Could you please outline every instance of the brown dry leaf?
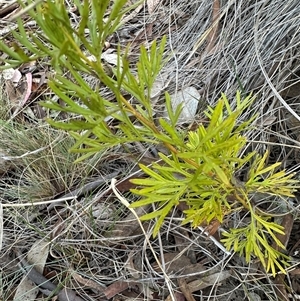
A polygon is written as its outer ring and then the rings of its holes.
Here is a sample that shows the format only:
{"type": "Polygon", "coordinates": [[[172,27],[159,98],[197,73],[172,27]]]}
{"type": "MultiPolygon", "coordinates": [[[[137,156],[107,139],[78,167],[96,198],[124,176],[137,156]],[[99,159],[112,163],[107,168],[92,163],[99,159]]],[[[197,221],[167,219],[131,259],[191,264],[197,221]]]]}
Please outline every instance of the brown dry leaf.
{"type": "MultiPolygon", "coordinates": [[[[200,263],[191,264],[191,262],[190,258],[184,255],[180,252],[181,253],[177,252],[173,253],[165,253],[164,256],[165,266],[165,270],[169,273],[176,273],[182,275],[187,275],[186,279],[190,279],[189,274],[193,274],[201,272],[206,270],[206,268],[200,263]]],[[[157,271],[160,271],[159,267],[155,264],[153,268],[157,271]]]]}
{"type": "Polygon", "coordinates": [[[187,301],[195,301],[195,299],[192,294],[190,290],[190,288],[187,283],[185,279],[183,278],[179,278],[178,281],[179,287],[181,291],[185,297],[187,301]]]}
{"type": "MultiPolygon", "coordinates": [[[[180,292],[179,291],[175,291],[174,293],[175,301],[186,301],[186,299],[184,295],[180,292]]],[[[171,295],[167,295],[169,296],[164,300],[167,301],[174,301],[174,300],[171,295]]]]}
{"type": "MultiPolygon", "coordinates": [[[[276,236],[281,243],[286,247],[289,241],[291,232],[293,227],[293,220],[294,222],[293,215],[290,213],[285,215],[282,219],[281,223],[280,223],[284,228],[285,229],[284,234],[281,234],[277,233],[276,236]]],[[[273,281],[275,285],[275,292],[276,290],[278,296],[283,300],[289,300],[288,296],[288,292],[286,288],[285,277],[286,276],[282,274],[278,274],[273,281]]],[[[284,252],[284,250],[282,249],[274,242],[272,246],[276,250],[281,251],[279,252],[284,252]]]]}
{"type": "Polygon", "coordinates": [[[13,110],[15,116],[22,109],[29,98],[30,94],[31,94],[32,82],[32,75],[30,74],[26,74],[25,79],[24,81],[24,77],[20,78],[16,76],[16,72],[12,77],[12,78],[5,81],[5,91],[11,106],[13,110]],[[18,83],[16,80],[19,79],[18,83]]]}
{"type": "Polygon", "coordinates": [[[59,301],[85,301],[82,298],[77,295],[76,294],[74,290],[64,288],[64,289],[61,290],[57,296],[59,301]]]}
{"type": "Polygon", "coordinates": [[[296,269],[298,274],[293,275],[292,274],[290,278],[291,280],[291,285],[292,283],[291,287],[295,293],[299,296],[300,290],[300,278],[299,273],[300,275],[300,269],[296,269]]]}
{"type": "Polygon", "coordinates": [[[152,14],[155,9],[161,1],[162,0],[147,0],[147,5],[149,14],[152,14]]]}
{"type": "Polygon", "coordinates": [[[212,29],[208,35],[207,39],[208,41],[208,43],[205,51],[207,55],[208,55],[212,54],[215,44],[217,38],[217,34],[219,25],[220,18],[219,20],[220,8],[220,2],[219,0],[215,0],[213,1],[212,12],[212,29]]]}
{"type": "Polygon", "coordinates": [[[186,256],[179,253],[165,253],[164,255],[165,267],[166,271],[174,273],[177,273],[184,270],[187,266],[191,265],[190,259],[186,256]]]}
{"type": "MultiPolygon", "coordinates": [[[[40,240],[35,242],[29,251],[27,257],[28,262],[33,265],[38,272],[42,275],[43,273],[44,266],[46,262],[48,256],[49,250],[49,243],[42,240],[40,240]]],[[[25,275],[19,285],[16,291],[13,301],[35,300],[39,292],[39,288],[25,275]]]]}
{"type": "Polygon", "coordinates": [[[187,276],[185,279],[188,281],[186,282],[190,282],[195,279],[197,278],[194,278],[199,276],[194,276],[194,275],[199,273],[202,272],[206,271],[206,267],[202,265],[204,264],[198,263],[194,263],[196,264],[191,264],[186,266],[184,269],[184,275],[188,275],[187,276]],[[191,275],[193,276],[189,276],[190,275],[191,275]]]}
{"type": "MultiPolygon", "coordinates": [[[[127,217],[125,217],[122,221],[118,222],[115,223],[115,227],[114,228],[107,236],[107,238],[111,238],[113,243],[113,239],[117,240],[122,238],[127,237],[134,235],[137,235],[137,230],[139,234],[143,232],[142,231],[136,218],[132,212],[130,212],[127,217]]],[[[143,215],[147,212],[150,207],[149,204],[148,206],[144,206],[142,207],[136,208],[135,212],[139,217],[143,215]]]]}
{"type": "Polygon", "coordinates": [[[181,235],[176,235],[174,236],[175,242],[176,247],[177,245],[177,249],[179,252],[183,252],[184,255],[188,255],[188,256],[190,260],[193,264],[197,262],[195,249],[191,248],[186,249],[188,248],[187,247],[190,243],[189,238],[189,234],[188,230],[182,227],[183,228],[178,229],[181,235]]]}
{"type": "Polygon", "coordinates": [[[104,291],[105,289],[105,287],[101,286],[97,283],[94,281],[90,279],[86,279],[84,278],[73,270],[70,272],[72,273],[72,277],[81,285],[83,289],[91,288],[96,290],[99,293],[104,291]]]}
{"type": "Polygon", "coordinates": [[[299,97],[300,95],[300,82],[297,82],[287,87],[280,93],[282,96],[283,97],[288,98],[286,97],[292,98],[299,97]]]}
{"type": "Polygon", "coordinates": [[[25,94],[23,98],[22,103],[21,102],[20,106],[23,107],[29,98],[30,95],[32,90],[32,74],[30,73],[28,73],[25,75],[26,79],[26,84],[27,82],[25,94]]]}
{"type": "Polygon", "coordinates": [[[136,7],[134,11],[130,13],[131,14],[122,18],[121,22],[124,24],[133,19],[142,9],[144,5],[142,2],[141,4],[136,7]]]}
{"type": "Polygon", "coordinates": [[[130,287],[132,287],[136,285],[136,283],[134,282],[117,281],[113,283],[106,289],[105,289],[104,293],[108,300],[112,298],[116,295],[126,290],[130,287]]]}
{"type": "Polygon", "coordinates": [[[2,72],[3,79],[5,80],[5,87],[7,96],[15,115],[16,115],[21,111],[32,95],[32,94],[40,85],[33,82],[33,76],[31,72],[36,68],[36,61],[31,61],[33,62],[23,64],[17,69],[10,68],[2,72]]]}
{"type": "Polygon", "coordinates": [[[188,283],[188,288],[190,292],[194,292],[200,290],[201,290],[209,286],[212,286],[225,280],[230,277],[231,277],[231,273],[228,271],[222,271],[206,276],[200,275],[198,279],[188,283]]]}
{"type": "Polygon", "coordinates": [[[259,126],[266,127],[271,125],[275,122],[277,118],[274,116],[269,115],[265,115],[263,116],[257,120],[256,124],[259,126]]]}
{"type": "Polygon", "coordinates": [[[300,293],[300,279],[299,275],[295,275],[291,277],[292,287],[294,291],[298,294],[300,293]]]}
{"type": "Polygon", "coordinates": [[[59,216],[58,220],[55,224],[51,233],[51,240],[55,240],[61,233],[64,230],[65,226],[63,219],[59,216]]]}
{"type": "Polygon", "coordinates": [[[16,88],[15,89],[14,83],[10,80],[6,80],[5,83],[5,93],[7,96],[8,100],[13,108],[17,107],[19,103],[19,99],[21,98],[20,92],[19,94],[16,88]]]}
{"type": "Polygon", "coordinates": [[[293,270],[289,271],[289,275],[292,276],[297,276],[295,275],[299,276],[300,274],[300,268],[296,268],[293,270]]]}
{"type": "Polygon", "coordinates": [[[141,255],[139,254],[134,254],[133,250],[129,255],[128,257],[129,257],[127,261],[125,266],[128,271],[133,278],[135,279],[139,279],[141,274],[139,270],[135,267],[134,260],[135,260],[139,259],[137,260],[141,261],[141,255]]]}

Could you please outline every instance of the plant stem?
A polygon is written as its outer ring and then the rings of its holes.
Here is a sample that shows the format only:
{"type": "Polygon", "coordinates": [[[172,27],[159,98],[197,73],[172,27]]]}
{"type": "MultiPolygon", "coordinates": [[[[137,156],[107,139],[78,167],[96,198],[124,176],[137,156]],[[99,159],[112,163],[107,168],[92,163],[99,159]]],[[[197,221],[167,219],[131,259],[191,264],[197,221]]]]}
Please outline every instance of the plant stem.
{"type": "MultiPolygon", "coordinates": [[[[135,110],[133,106],[121,95],[120,94],[120,99],[121,99],[123,103],[136,118],[142,123],[148,127],[156,134],[161,134],[161,133],[158,128],[157,128],[153,122],[151,122],[145,118],[139,113],[135,110]]],[[[163,142],[164,146],[170,151],[175,154],[179,154],[178,150],[171,144],[166,142],[163,142]]],[[[194,160],[189,160],[191,159],[184,158],[183,160],[187,163],[188,163],[195,167],[196,169],[200,167],[194,160]]],[[[213,176],[213,173],[211,173],[210,176],[213,176]]]]}

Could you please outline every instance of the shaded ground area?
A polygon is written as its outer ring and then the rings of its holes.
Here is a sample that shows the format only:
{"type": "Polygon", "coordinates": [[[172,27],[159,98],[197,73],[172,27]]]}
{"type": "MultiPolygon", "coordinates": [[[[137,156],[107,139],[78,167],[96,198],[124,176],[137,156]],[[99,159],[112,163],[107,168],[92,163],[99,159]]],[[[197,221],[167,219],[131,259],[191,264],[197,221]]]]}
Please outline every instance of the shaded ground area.
{"type": "MultiPolygon", "coordinates": [[[[266,274],[256,259],[248,265],[242,257],[222,249],[219,232],[209,238],[202,229],[181,226],[182,212],[181,207],[169,215],[156,239],[151,238],[154,221],[143,223],[143,228],[150,236],[146,238],[136,219],[120,202],[111,189],[111,179],[118,179],[116,186],[125,198],[132,201],[133,197],[129,191],[133,186],[129,179],[142,176],[137,164],[142,161],[145,165],[158,159],[156,150],[145,144],[127,145],[132,155],[125,154],[124,149],[117,147],[110,153],[98,154],[78,164],[73,164],[79,155],[67,152],[75,141],[64,132],[51,128],[45,121],[45,117],[70,118],[65,113],[57,114],[40,106],[39,101],[49,98],[62,101],[51,92],[47,83],[54,71],[47,60],[15,67],[11,76],[1,73],[1,125],[0,140],[1,162],[0,195],[2,206],[0,272],[0,300],[21,300],[27,293],[29,300],[71,300],[178,300],[296,300],[299,296],[299,222],[298,218],[299,196],[286,200],[290,212],[284,218],[278,217],[278,222],[287,227],[283,241],[291,258],[291,267],[287,269],[287,275],[280,275],[274,278],[266,274]],[[23,287],[22,280],[26,274],[33,281],[23,287]],[[33,262],[37,263],[34,270],[30,269],[33,262]]],[[[194,120],[187,127],[203,121],[203,109],[208,105],[215,105],[222,91],[233,101],[238,89],[245,95],[251,92],[257,97],[254,105],[241,117],[245,120],[258,113],[257,120],[247,135],[249,142],[247,150],[270,151],[269,164],[282,160],[282,167],[299,175],[299,126],[298,107],[300,91],[299,74],[299,42],[300,4],[296,1],[186,1],[167,1],[149,1],[128,13],[121,28],[107,42],[106,57],[102,58],[107,68],[115,63],[117,43],[123,49],[130,43],[129,57],[134,67],[137,60],[138,48],[166,35],[168,40],[166,57],[168,58],[156,82],[157,92],[153,100],[158,116],[164,108],[163,92],[167,90],[171,94],[191,86],[197,89],[200,99],[194,120]]],[[[9,19],[21,10],[17,4],[6,3],[0,7],[1,24],[0,37],[12,47],[13,39],[9,29],[17,24],[9,19]]],[[[256,198],[268,209],[273,210],[277,198],[257,194],[256,198]]],[[[222,227],[234,227],[244,221],[238,213],[229,217],[222,227]]],[[[79,22],[76,8],[72,3],[65,3],[74,27],[79,22]]],[[[39,31],[35,23],[24,13],[22,18],[27,31],[39,31]]],[[[92,86],[97,86],[97,79],[87,76],[86,81],[92,86]]],[[[147,207],[136,212],[141,216],[147,207]]],[[[1,53],[3,59],[9,58],[1,53]]]]}

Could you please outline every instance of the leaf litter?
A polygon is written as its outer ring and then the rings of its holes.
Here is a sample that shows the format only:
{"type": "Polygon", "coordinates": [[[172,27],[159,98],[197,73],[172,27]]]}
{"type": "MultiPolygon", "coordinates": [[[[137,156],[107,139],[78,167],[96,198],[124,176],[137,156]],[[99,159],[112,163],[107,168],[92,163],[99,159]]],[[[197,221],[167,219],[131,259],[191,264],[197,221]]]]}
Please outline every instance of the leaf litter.
{"type": "MultiPolygon", "coordinates": [[[[67,153],[73,139],[45,125],[42,119],[49,113],[38,106],[37,101],[54,95],[48,95],[47,78],[51,76],[46,67],[39,65],[37,72],[28,69],[21,72],[23,80],[19,85],[9,84],[8,79],[1,80],[1,157],[10,159],[1,161],[1,201],[3,209],[1,238],[2,242],[0,261],[3,268],[1,275],[2,287],[0,293],[7,300],[13,300],[15,292],[21,286],[18,266],[7,268],[15,260],[11,260],[12,245],[24,256],[42,239],[48,239],[50,248],[44,269],[40,271],[40,275],[52,274],[55,284],[70,288],[72,293],[63,289],[59,300],[106,300],[120,295],[125,300],[132,298],[186,300],[241,300],[247,295],[248,299],[267,300],[277,300],[278,287],[289,286],[289,290],[280,290],[284,300],[298,298],[297,273],[289,270],[287,276],[273,281],[255,261],[249,265],[233,254],[228,258],[204,233],[179,226],[180,212],[175,212],[168,219],[157,239],[151,239],[152,255],[145,241],[145,237],[135,218],[126,211],[112,192],[109,185],[116,172],[119,181],[139,172],[134,159],[124,157],[121,149],[116,149],[115,153],[91,158],[85,165],[73,165],[77,155],[67,153]],[[113,208],[111,217],[99,222],[94,214],[102,208],[113,208]],[[47,207],[45,202],[62,198],[69,194],[72,199],[47,207]],[[167,269],[166,260],[170,253],[173,260],[173,270],[167,269]],[[160,260],[163,270],[157,268],[156,253],[161,255],[160,260]],[[63,225],[54,237],[52,232],[57,225],[63,225]],[[186,257],[192,264],[180,267],[186,257]],[[26,203],[32,203],[30,211],[21,205],[26,203]],[[171,281],[167,287],[164,279],[166,274],[171,281]],[[128,260],[136,273],[128,270],[128,260]],[[34,88],[34,74],[39,80],[34,88]],[[101,175],[102,183],[95,180],[101,175]]],[[[299,58],[299,19],[295,18],[299,12],[299,1],[273,1],[262,4],[255,1],[148,1],[126,17],[118,35],[113,37],[108,45],[132,43],[131,55],[135,61],[134,45],[146,44],[164,34],[168,34],[170,58],[160,74],[163,84],[159,84],[154,103],[160,103],[165,88],[176,96],[189,88],[197,90],[197,114],[208,104],[214,106],[220,92],[224,92],[231,99],[238,89],[246,93],[254,91],[257,99],[254,107],[243,115],[244,121],[257,112],[263,121],[248,134],[251,148],[270,149],[269,163],[284,161],[285,168],[298,172],[299,164],[294,152],[299,146],[299,58]]],[[[293,228],[284,238],[288,251],[293,249],[292,257],[295,267],[298,263],[297,250],[293,248],[300,238],[295,234],[299,223],[295,221],[293,228]]],[[[0,6],[0,14],[3,19],[14,17],[16,5],[0,6]]],[[[152,222],[143,223],[144,232],[151,233],[152,222]]],[[[115,63],[114,54],[107,56],[107,64],[115,63]]],[[[140,148],[132,147],[139,157],[144,158],[140,148]]],[[[1,36],[10,31],[10,26],[4,25],[1,36]]],[[[198,119],[193,108],[190,124],[198,119]]],[[[244,223],[242,219],[235,215],[234,224],[244,223]]],[[[125,184],[122,194],[131,199],[125,184]]],[[[277,200],[266,201],[262,200],[267,208],[277,200]]],[[[297,216],[298,198],[292,212],[297,216]]],[[[27,22],[28,30],[36,24],[27,22]]],[[[14,73],[18,74],[21,70],[17,65],[14,73]]],[[[39,288],[39,299],[43,294],[43,290],[39,288]]],[[[87,77],[87,82],[94,80],[87,77]]]]}

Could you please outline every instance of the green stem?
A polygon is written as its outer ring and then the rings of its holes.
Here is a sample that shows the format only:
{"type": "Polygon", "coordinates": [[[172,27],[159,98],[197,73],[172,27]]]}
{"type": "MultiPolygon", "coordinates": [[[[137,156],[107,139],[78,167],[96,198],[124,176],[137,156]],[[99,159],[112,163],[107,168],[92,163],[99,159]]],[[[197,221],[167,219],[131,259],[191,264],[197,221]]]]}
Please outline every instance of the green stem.
{"type": "MultiPolygon", "coordinates": [[[[131,104],[121,95],[120,94],[120,98],[123,103],[136,118],[142,123],[146,126],[150,128],[155,134],[161,134],[160,130],[156,127],[154,123],[148,120],[138,112],[137,112],[131,104]]],[[[163,142],[164,146],[168,149],[173,153],[175,154],[179,154],[178,150],[171,144],[166,142],[163,142]]],[[[190,164],[196,168],[196,169],[200,167],[194,160],[192,160],[185,158],[186,159],[182,159],[187,163],[190,164]]],[[[210,174],[211,177],[214,174],[210,174]]]]}

